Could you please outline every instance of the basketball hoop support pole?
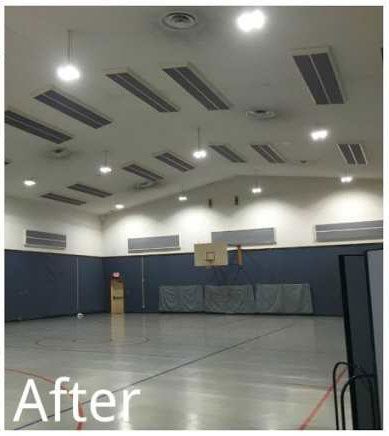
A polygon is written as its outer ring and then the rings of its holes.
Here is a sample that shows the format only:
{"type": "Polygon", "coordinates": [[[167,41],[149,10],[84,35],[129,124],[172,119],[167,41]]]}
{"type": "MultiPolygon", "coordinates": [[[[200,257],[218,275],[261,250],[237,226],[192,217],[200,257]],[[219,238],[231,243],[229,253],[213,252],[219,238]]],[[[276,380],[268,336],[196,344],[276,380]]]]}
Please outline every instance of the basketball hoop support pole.
{"type": "Polygon", "coordinates": [[[239,243],[237,246],[237,264],[240,266],[244,265],[243,264],[243,256],[242,247],[239,243]]]}

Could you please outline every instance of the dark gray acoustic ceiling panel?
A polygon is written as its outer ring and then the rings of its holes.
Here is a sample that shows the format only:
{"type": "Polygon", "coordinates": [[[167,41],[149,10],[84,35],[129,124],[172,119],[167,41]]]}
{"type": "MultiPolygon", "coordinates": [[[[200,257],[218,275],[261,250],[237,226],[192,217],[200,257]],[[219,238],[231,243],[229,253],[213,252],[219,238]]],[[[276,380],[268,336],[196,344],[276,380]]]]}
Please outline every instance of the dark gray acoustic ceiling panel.
{"type": "Polygon", "coordinates": [[[275,236],[275,232],[274,228],[260,228],[256,229],[240,230],[230,231],[226,231],[212,232],[212,242],[223,241],[232,246],[242,245],[243,246],[250,246],[271,245],[276,243],[275,236]]]}
{"type": "Polygon", "coordinates": [[[375,220],[373,221],[367,221],[343,223],[325,224],[315,226],[316,242],[325,242],[365,240],[379,240],[383,239],[383,220],[375,220]]]}
{"type": "Polygon", "coordinates": [[[239,155],[229,147],[226,145],[210,145],[209,147],[215,151],[224,158],[234,163],[245,163],[246,161],[244,158],[239,155]]]}
{"type": "Polygon", "coordinates": [[[47,193],[40,196],[44,198],[60,202],[79,206],[80,205],[86,204],[86,202],[84,201],[69,197],[52,193],[47,193]]]}
{"type": "Polygon", "coordinates": [[[264,159],[268,162],[274,164],[281,164],[287,162],[274,147],[269,144],[263,144],[259,145],[255,144],[252,144],[251,147],[264,159]]]}
{"type": "Polygon", "coordinates": [[[357,143],[350,144],[346,143],[341,144],[337,144],[340,153],[345,161],[349,165],[367,165],[367,160],[366,155],[364,149],[362,145],[357,143]]]}
{"type": "Polygon", "coordinates": [[[185,66],[178,66],[163,68],[163,71],[167,74],[188,93],[207,109],[212,111],[215,110],[229,110],[229,105],[216,89],[212,88],[212,86],[206,83],[206,81],[198,71],[191,65],[185,66]]]}
{"type": "Polygon", "coordinates": [[[154,109],[160,112],[177,112],[178,108],[154,90],[143,80],[138,77],[133,73],[128,71],[112,73],[105,74],[107,77],[154,109]]]}
{"type": "Polygon", "coordinates": [[[343,104],[345,101],[340,84],[338,76],[329,48],[321,48],[317,49],[299,50],[291,54],[308,89],[316,104],[320,105],[331,104],[343,104]]]}
{"type": "Polygon", "coordinates": [[[154,157],[160,161],[180,171],[181,172],[186,172],[195,169],[193,165],[185,161],[172,152],[166,152],[155,155],[154,157]]]}
{"type": "Polygon", "coordinates": [[[177,233],[176,235],[160,236],[154,237],[150,237],[134,238],[128,239],[128,252],[144,252],[161,251],[178,250],[180,247],[179,236],[177,233]]]}
{"type": "Polygon", "coordinates": [[[87,194],[102,198],[104,198],[112,195],[112,193],[108,193],[108,192],[97,189],[83,184],[77,183],[67,187],[70,189],[87,194]]]}
{"type": "Polygon", "coordinates": [[[34,120],[26,116],[16,112],[12,110],[5,110],[5,123],[31,134],[47,140],[54,143],[60,144],[73,138],[71,136],[60,131],[47,126],[40,122],[34,120]]]}
{"type": "Polygon", "coordinates": [[[66,236],[67,235],[39,231],[33,230],[25,230],[25,246],[30,247],[44,248],[55,249],[65,249],[67,241],[66,236]]]}
{"type": "Polygon", "coordinates": [[[123,170],[134,174],[143,178],[147,180],[154,181],[159,181],[163,179],[163,177],[156,173],[152,171],[140,166],[137,164],[133,163],[123,167],[123,170]]]}
{"type": "Polygon", "coordinates": [[[58,90],[51,89],[33,97],[37,100],[63,113],[76,120],[96,129],[108,125],[112,122],[105,117],[97,113],[96,111],[89,108],[84,104],[77,101],[72,97],[66,95],[58,90]]]}

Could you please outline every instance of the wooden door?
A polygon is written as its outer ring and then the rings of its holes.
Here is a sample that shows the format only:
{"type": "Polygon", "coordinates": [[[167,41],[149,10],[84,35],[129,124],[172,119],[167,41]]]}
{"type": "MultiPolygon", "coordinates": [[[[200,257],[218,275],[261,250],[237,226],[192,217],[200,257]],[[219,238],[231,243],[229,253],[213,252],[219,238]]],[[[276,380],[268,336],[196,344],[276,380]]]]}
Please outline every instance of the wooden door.
{"type": "Polygon", "coordinates": [[[111,313],[114,314],[120,314],[124,313],[124,283],[122,279],[120,278],[112,277],[111,280],[111,313]]]}

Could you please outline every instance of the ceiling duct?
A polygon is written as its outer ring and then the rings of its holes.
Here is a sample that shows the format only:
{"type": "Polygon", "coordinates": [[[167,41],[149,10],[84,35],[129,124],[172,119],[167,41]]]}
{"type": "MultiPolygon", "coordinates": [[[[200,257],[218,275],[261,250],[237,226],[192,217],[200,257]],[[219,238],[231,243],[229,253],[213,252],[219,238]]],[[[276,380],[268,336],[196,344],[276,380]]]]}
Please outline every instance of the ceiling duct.
{"type": "Polygon", "coordinates": [[[152,171],[133,163],[123,167],[122,169],[128,172],[132,173],[145,179],[151,181],[158,181],[163,179],[163,177],[156,173],[152,171]]]}
{"type": "Polygon", "coordinates": [[[87,194],[102,198],[104,198],[112,195],[112,193],[108,193],[108,192],[97,189],[83,184],[77,183],[72,185],[68,186],[68,189],[70,189],[87,194]]]}
{"type": "Polygon", "coordinates": [[[71,139],[71,136],[60,131],[49,127],[24,115],[23,115],[12,110],[5,110],[5,123],[29,133],[57,144],[60,144],[71,139]]]}
{"type": "Polygon", "coordinates": [[[250,146],[263,158],[268,162],[274,164],[282,164],[286,162],[286,161],[274,147],[269,144],[264,144],[260,145],[254,144],[250,146]]]}
{"type": "Polygon", "coordinates": [[[367,165],[367,160],[365,152],[361,144],[356,143],[352,144],[344,143],[342,144],[337,144],[340,153],[345,161],[349,165],[367,165]]]}
{"type": "Polygon", "coordinates": [[[155,155],[154,157],[160,161],[180,171],[181,172],[186,172],[195,168],[193,165],[185,161],[181,158],[171,152],[165,152],[155,155]]]}
{"type": "Polygon", "coordinates": [[[240,156],[234,151],[226,145],[209,145],[210,149],[211,148],[224,158],[234,163],[244,163],[247,161],[242,157],[240,156]]]}
{"type": "Polygon", "coordinates": [[[77,199],[64,196],[53,193],[47,193],[40,196],[44,198],[60,202],[79,206],[80,205],[86,204],[86,202],[77,199]]]}
{"type": "Polygon", "coordinates": [[[225,100],[216,89],[212,88],[210,84],[206,83],[206,81],[198,71],[191,65],[186,66],[168,67],[162,70],[167,74],[188,93],[207,109],[212,111],[215,110],[228,110],[229,106],[225,100]]]}
{"type": "Polygon", "coordinates": [[[309,49],[299,50],[292,53],[293,58],[302,77],[316,104],[320,105],[329,104],[343,104],[345,100],[342,92],[338,74],[335,67],[329,48],[318,48],[316,49],[309,49]]]}
{"type": "Polygon", "coordinates": [[[122,71],[124,72],[107,73],[106,76],[107,77],[154,109],[160,112],[177,112],[178,108],[169,102],[142,79],[137,76],[133,73],[128,71],[122,71]]]}
{"type": "Polygon", "coordinates": [[[76,120],[96,129],[112,123],[112,121],[97,113],[96,111],[89,108],[83,103],[77,101],[72,97],[66,95],[58,90],[51,89],[33,97],[37,100],[55,109],[76,120]]]}
{"type": "Polygon", "coordinates": [[[147,180],[142,182],[136,183],[133,187],[133,189],[136,191],[141,191],[149,189],[155,187],[159,185],[158,181],[155,181],[147,180]]]}

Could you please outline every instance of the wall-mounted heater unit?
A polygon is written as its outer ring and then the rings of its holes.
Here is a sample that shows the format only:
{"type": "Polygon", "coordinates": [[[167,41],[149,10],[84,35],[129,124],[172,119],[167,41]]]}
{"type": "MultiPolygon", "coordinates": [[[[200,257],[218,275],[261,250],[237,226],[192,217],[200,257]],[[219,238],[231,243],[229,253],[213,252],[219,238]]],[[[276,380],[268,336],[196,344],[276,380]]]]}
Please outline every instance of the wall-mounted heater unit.
{"type": "Polygon", "coordinates": [[[67,239],[65,235],[45,232],[33,230],[25,230],[25,247],[45,248],[49,249],[62,250],[66,248],[67,239]]]}

